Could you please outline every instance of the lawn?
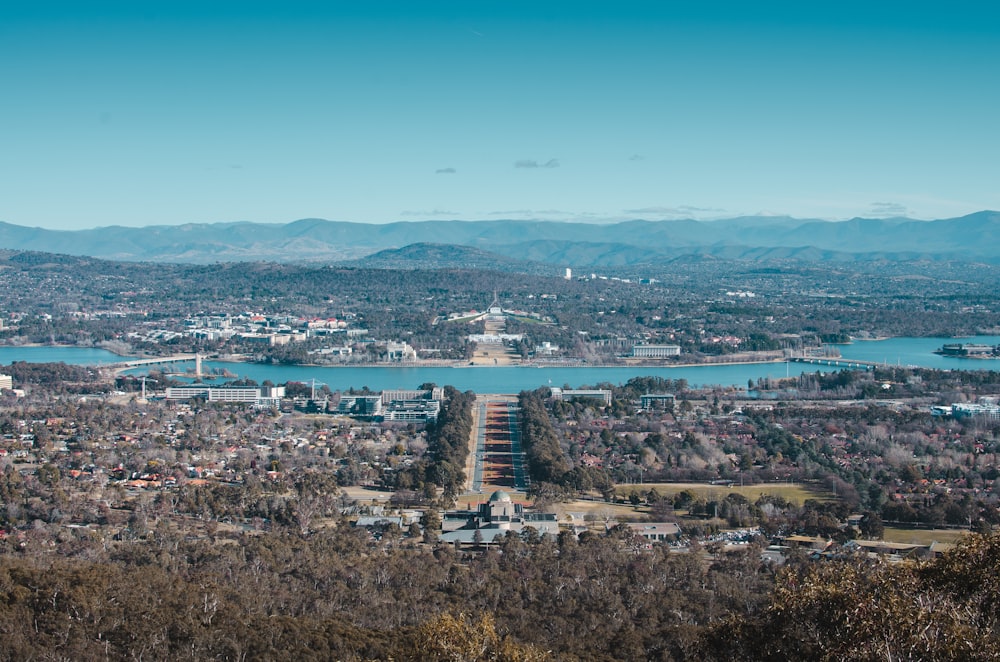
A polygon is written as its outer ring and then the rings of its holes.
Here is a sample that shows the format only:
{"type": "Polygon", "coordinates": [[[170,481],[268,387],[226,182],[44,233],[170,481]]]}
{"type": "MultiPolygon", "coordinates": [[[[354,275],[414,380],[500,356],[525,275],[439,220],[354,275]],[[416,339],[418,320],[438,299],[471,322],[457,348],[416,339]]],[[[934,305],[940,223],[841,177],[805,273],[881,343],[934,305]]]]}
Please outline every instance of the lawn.
{"type": "Polygon", "coordinates": [[[825,500],[832,498],[832,494],[824,491],[815,491],[805,484],[799,483],[765,483],[745,486],[735,485],[731,487],[701,483],[644,483],[640,484],[620,484],[616,486],[617,495],[627,497],[633,490],[640,494],[655,488],[661,496],[671,497],[685,490],[689,490],[707,500],[723,499],[728,493],[740,493],[752,502],[765,494],[781,497],[794,504],[801,505],[807,499],[825,500]]]}
{"type": "Polygon", "coordinates": [[[884,527],[883,539],[890,542],[927,545],[933,542],[948,543],[954,543],[970,533],[963,529],[911,529],[891,527],[884,527]]]}

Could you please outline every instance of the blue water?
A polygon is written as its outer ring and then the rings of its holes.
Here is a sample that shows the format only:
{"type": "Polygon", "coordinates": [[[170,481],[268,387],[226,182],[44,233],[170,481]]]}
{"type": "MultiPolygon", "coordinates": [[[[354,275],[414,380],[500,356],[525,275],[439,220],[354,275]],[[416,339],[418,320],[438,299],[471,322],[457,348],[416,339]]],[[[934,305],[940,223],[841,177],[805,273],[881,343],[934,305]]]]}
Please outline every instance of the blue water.
{"type": "Polygon", "coordinates": [[[766,364],[698,366],[686,368],[624,367],[545,367],[541,368],[523,367],[358,367],[310,367],[274,366],[205,362],[209,368],[219,367],[260,382],[270,380],[275,383],[290,381],[308,382],[315,378],[318,384],[326,384],[333,390],[367,387],[375,391],[398,388],[413,388],[428,382],[481,393],[515,393],[544,386],[570,386],[595,385],[602,382],[621,384],[634,377],[653,375],[675,380],[686,379],[691,386],[716,385],[733,385],[746,387],[748,379],[763,377],[782,377],[790,375],[816,371],[818,366],[778,363],[766,364]]]}
{"type": "MultiPolygon", "coordinates": [[[[748,380],[796,376],[804,372],[828,371],[838,369],[805,364],[772,363],[741,365],[710,365],[668,368],[644,367],[457,367],[344,367],[276,366],[205,361],[205,369],[222,369],[261,382],[268,379],[274,383],[316,380],[334,390],[368,387],[372,390],[412,388],[428,382],[483,393],[514,393],[543,386],[569,386],[596,385],[603,382],[621,384],[636,376],[658,376],[675,380],[684,378],[692,387],[713,385],[746,387],[748,380]]],[[[937,355],[932,352],[948,342],[971,342],[994,345],[1000,344],[1000,336],[981,336],[967,339],[935,338],[897,338],[878,341],[857,341],[851,344],[836,346],[843,358],[907,366],[916,366],[941,369],[1000,369],[1000,361],[951,358],[937,355]]],[[[0,365],[14,361],[47,362],[94,365],[118,362],[121,358],[105,350],[73,347],[0,347],[0,365]]]]}
{"type": "Polygon", "coordinates": [[[982,359],[968,359],[942,356],[932,353],[945,344],[958,343],[995,345],[1000,344],[1000,336],[979,336],[971,338],[899,338],[871,341],[856,341],[851,344],[835,346],[844,358],[906,366],[916,366],[928,368],[974,370],[978,369],[995,370],[1000,369],[1000,360],[982,359]]]}
{"type": "Polygon", "coordinates": [[[62,362],[73,365],[97,365],[120,362],[122,357],[102,349],[68,346],[40,346],[22,347],[0,346],[0,365],[8,365],[16,361],[22,361],[32,363],[43,363],[62,362]]]}

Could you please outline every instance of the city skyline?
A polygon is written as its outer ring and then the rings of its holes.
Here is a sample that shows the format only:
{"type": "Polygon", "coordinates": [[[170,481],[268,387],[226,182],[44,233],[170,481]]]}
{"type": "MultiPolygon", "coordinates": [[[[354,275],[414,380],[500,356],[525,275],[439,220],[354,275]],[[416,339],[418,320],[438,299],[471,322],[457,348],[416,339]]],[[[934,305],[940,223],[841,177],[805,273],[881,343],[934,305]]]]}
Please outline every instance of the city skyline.
{"type": "Polygon", "coordinates": [[[432,219],[532,219],[607,222],[629,219],[715,218],[773,214],[836,220],[857,217],[947,218],[1000,207],[1000,137],[993,118],[1000,94],[992,83],[1000,46],[997,12],[974,3],[955,3],[943,12],[888,1],[874,8],[858,3],[683,6],[672,3],[395,3],[197,3],[50,2],[0,7],[0,58],[14,65],[0,74],[9,101],[0,109],[5,144],[0,154],[0,221],[55,229],[245,221],[281,223],[312,217],[371,223],[432,219]]]}

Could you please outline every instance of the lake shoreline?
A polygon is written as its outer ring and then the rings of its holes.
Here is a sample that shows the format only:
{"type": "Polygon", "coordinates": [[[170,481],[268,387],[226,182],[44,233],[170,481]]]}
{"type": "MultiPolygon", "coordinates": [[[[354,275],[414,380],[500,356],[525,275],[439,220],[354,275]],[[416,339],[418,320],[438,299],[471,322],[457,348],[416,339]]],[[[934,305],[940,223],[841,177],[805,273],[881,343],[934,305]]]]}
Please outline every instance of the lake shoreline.
{"type": "MultiPolygon", "coordinates": [[[[676,381],[683,380],[691,387],[745,388],[763,378],[773,382],[807,373],[839,371],[844,368],[786,361],[782,358],[758,361],[698,363],[659,365],[534,364],[510,366],[478,365],[474,366],[438,361],[428,364],[380,364],[321,366],[284,365],[238,362],[242,355],[227,355],[224,360],[203,359],[203,372],[228,370],[242,379],[251,379],[259,383],[316,382],[337,390],[367,386],[374,390],[412,388],[425,383],[448,384],[458,389],[484,393],[515,393],[544,386],[575,388],[605,383],[623,384],[636,377],[659,377],[676,381]]],[[[895,367],[903,365],[935,369],[973,370],[997,370],[998,361],[969,359],[957,360],[932,353],[951,338],[900,338],[878,342],[857,342],[851,348],[842,347],[840,361],[857,360],[895,367]]],[[[0,364],[24,361],[35,363],[59,362],[99,367],[124,361],[104,349],[49,345],[31,347],[0,346],[0,364]]],[[[1000,336],[979,336],[973,342],[1000,345],[1000,336]]],[[[132,376],[148,372],[148,366],[125,372],[132,376]]]]}

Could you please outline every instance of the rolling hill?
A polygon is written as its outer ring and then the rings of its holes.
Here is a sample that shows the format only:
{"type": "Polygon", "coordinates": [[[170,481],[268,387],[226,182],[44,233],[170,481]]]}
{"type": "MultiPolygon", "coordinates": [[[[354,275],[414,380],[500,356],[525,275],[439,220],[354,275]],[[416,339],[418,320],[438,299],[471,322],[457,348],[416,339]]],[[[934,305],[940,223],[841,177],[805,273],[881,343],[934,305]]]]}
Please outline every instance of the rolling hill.
{"type": "Polygon", "coordinates": [[[1000,212],[984,211],[957,218],[925,221],[903,218],[881,219],[855,219],[839,222],[783,217],[744,217],[713,221],[659,221],[637,220],[611,224],[566,223],[545,221],[434,221],[369,224],[309,219],[283,224],[237,222],[138,227],[111,226],[77,231],[58,231],[0,223],[0,248],[80,255],[114,260],[194,263],[257,261],[345,263],[372,256],[372,263],[419,264],[491,263],[498,268],[528,268],[525,262],[575,267],[622,266],[660,261],[695,254],[731,259],[785,258],[815,260],[950,260],[1000,263],[1000,212]],[[445,252],[442,245],[463,246],[480,252],[445,252]],[[417,245],[408,252],[382,253],[417,245]]]}

